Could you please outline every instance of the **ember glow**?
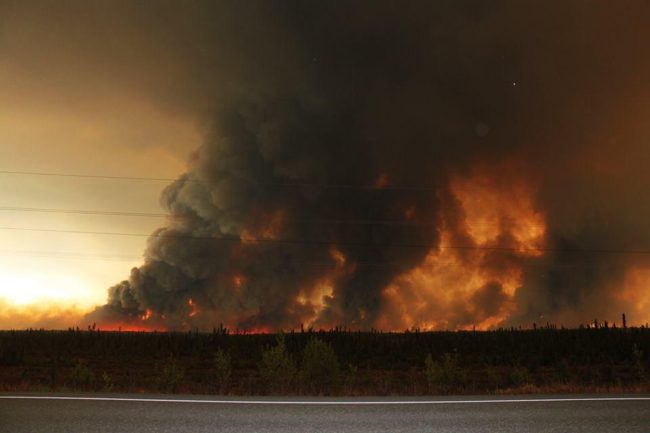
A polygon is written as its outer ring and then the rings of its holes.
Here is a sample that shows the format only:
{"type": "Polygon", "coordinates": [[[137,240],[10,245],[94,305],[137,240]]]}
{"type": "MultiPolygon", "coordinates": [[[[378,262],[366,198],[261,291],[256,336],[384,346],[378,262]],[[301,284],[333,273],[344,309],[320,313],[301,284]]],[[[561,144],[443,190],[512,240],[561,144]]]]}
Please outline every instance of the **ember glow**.
{"type": "Polygon", "coordinates": [[[646,266],[644,267],[632,267],[627,270],[622,288],[617,294],[620,301],[631,307],[629,315],[631,315],[643,318],[647,321],[650,320],[650,268],[646,266]]]}
{"type": "Polygon", "coordinates": [[[281,211],[271,212],[271,215],[266,215],[256,212],[255,218],[241,231],[240,238],[243,244],[255,243],[260,241],[267,240],[277,239],[281,231],[284,217],[284,213],[281,211]]]}
{"type": "Polygon", "coordinates": [[[189,317],[193,317],[197,315],[199,311],[197,306],[191,298],[187,300],[188,305],[189,309],[190,309],[188,315],[189,317]]]}
{"type": "Polygon", "coordinates": [[[145,321],[149,320],[150,319],[152,315],[152,311],[150,309],[146,309],[144,313],[140,316],[140,320],[145,321]]]}

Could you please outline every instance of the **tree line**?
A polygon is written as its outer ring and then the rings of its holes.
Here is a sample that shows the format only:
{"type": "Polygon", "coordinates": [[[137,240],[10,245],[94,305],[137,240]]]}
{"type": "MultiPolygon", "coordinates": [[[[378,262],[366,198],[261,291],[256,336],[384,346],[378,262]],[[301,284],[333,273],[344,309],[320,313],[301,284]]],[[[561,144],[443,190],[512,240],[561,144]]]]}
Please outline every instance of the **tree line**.
{"type": "Polygon", "coordinates": [[[32,330],[0,332],[0,390],[155,392],[248,395],[386,395],[390,394],[419,395],[455,393],[558,392],[613,390],[640,391],[650,390],[650,330],[646,328],[583,327],[578,329],[561,329],[548,325],[529,330],[505,329],[490,331],[422,332],[415,330],[401,333],[353,332],[339,329],[268,334],[233,333],[222,327],[210,333],[106,332],[94,329],[59,331],[32,330]]]}

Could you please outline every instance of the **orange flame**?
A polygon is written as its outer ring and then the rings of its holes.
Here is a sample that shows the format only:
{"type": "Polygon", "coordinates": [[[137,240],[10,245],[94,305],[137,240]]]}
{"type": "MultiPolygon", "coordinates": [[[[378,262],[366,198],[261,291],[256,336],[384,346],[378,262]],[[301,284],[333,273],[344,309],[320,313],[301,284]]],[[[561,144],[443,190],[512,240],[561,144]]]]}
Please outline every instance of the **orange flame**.
{"type": "Polygon", "coordinates": [[[335,267],[310,286],[302,289],[299,293],[296,299],[297,306],[301,308],[303,325],[310,326],[317,324],[326,328],[336,325],[331,323],[320,323],[320,315],[335,296],[334,289],[336,285],[337,279],[354,272],[355,266],[353,263],[348,263],[347,259],[343,253],[333,245],[330,249],[330,256],[334,262],[335,267]]]}
{"type": "Polygon", "coordinates": [[[153,331],[163,332],[167,329],[161,326],[145,325],[141,325],[133,323],[109,323],[107,324],[103,324],[98,328],[102,331],[107,331],[136,332],[155,332],[153,331]]]}
{"type": "Polygon", "coordinates": [[[625,276],[622,290],[617,293],[617,300],[622,303],[620,310],[628,312],[631,324],[635,323],[642,324],[646,323],[650,321],[650,269],[646,266],[636,266],[628,269],[625,276]]]}
{"type": "Polygon", "coordinates": [[[241,231],[240,236],[241,241],[246,244],[255,243],[261,240],[275,239],[279,237],[283,224],[285,216],[283,211],[281,210],[272,213],[263,217],[259,217],[259,221],[255,221],[241,231]]]}
{"type": "Polygon", "coordinates": [[[140,316],[140,319],[143,321],[145,321],[149,319],[152,315],[152,311],[150,309],[146,309],[145,313],[140,316]]]}
{"type": "Polygon", "coordinates": [[[500,183],[482,173],[467,178],[453,177],[450,186],[451,194],[459,206],[462,217],[446,215],[442,217],[439,246],[431,250],[419,266],[397,277],[383,292],[384,308],[376,324],[381,329],[402,329],[416,327],[427,329],[489,329],[500,325],[511,315],[515,307],[514,299],[523,277],[521,259],[541,255],[546,231],[544,216],[534,206],[532,187],[525,184],[512,182],[500,183]],[[499,250],[505,243],[505,251],[499,250]]]}
{"type": "Polygon", "coordinates": [[[246,334],[270,334],[276,332],[270,328],[262,326],[258,327],[256,327],[236,330],[235,333],[246,334]]]}
{"type": "Polygon", "coordinates": [[[390,184],[390,180],[389,176],[385,173],[381,173],[377,178],[375,181],[374,186],[377,188],[385,188],[389,186],[390,184]]]}
{"type": "Polygon", "coordinates": [[[404,212],[404,216],[406,220],[413,220],[416,214],[416,210],[415,206],[409,206],[404,212]]]}
{"type": "Polygon", "coordinates": [[[530,186],[524,183],[518,183],[514,182],[503,185],[498,184],[493,177],[479,175],[464,179],[457,177],[453,178],[451,184],[451,192],[460,201],[465,217],[465,225],[468,233],[477,245],[482,246],[493,243],[504,234],[514,238],[518,253],[529,255],[541,255],[540,248],[543,242],[546,228],[545,219],[542,213],[535,210],[530,186]]]}
{"type": "Polygon", "coordinates": [[[189,298],[187,302],[188,306],[190,307],[190,311],[188,314],[189,317],[193,317],[197,315],[199,311],[198,307],[197,306],[191,298],[189,298]]]}
{"type": "Polygon", "coordinates": [[[240,289],[245,282],[246,280],[245,276],[244,276],[240,274],[235,274],[232,279],[232,282],[234,286],[236,289],[240,289]]]}
{"type": "Polygon", "coordinates": [[[340,268],[344,266],[346,262],[346,258],[345,256],[340,250],[333,246],[330,250],[330,254],[331,258],[335,261],[337,268],[340,268]]]}

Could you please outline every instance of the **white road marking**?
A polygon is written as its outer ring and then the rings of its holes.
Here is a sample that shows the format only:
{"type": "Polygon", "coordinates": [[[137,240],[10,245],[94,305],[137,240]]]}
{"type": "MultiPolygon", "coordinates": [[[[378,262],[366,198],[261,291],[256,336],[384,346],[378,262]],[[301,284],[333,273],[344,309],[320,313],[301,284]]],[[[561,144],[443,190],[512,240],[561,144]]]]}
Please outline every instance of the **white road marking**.
{"type": "Polygon", "coordinates": [[[54,396],[26,396],[0,395],[0,399],[17,400],[62,400],[85,401],[133,402],[181,403],[187,403],[249,405],[442,405],[465,404],[493,404],[516,403],[550,403],[573,402],[601,402],[624,401],[650,401],[650,397],[595,397],[573,398],[549,398],[527,399],[500,399],[458,400],[413,400],[391,401],[302,401],[280,400],[217,400],[183,399],[141,398],[113,397],[54,396]]]}

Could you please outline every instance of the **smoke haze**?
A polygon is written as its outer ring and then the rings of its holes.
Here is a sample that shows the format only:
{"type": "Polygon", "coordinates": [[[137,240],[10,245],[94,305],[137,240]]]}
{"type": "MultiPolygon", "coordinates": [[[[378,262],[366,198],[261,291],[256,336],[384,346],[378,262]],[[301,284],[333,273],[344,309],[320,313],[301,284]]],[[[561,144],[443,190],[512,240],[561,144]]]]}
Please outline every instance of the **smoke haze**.
{"type": "MultiPolygon", "coordinates": [[[[551,321],[571,325],[596,319],[616,320],[623,311],[639,323],[650,319],[648,248],[650,241],[648,114],[650,60],[645,52],[649,39],[650,4],[640,1],[626,3],[625,8],[610,2],[409,1],[292,2],[217,2],[3,3],[0,48],[31,59],[35,68],[57,63],[48,73],[71,95],[89,90],[75,83],[100,76],[121,92],[139,94],[163,110],[193,118],[203,135],[203,144],[193,152],[185,172],[162,192],[161,205],[170,213],[166,223],[149,238],[143,263],[108,291],[108,301],[84,318],[106,327],[161,329],[210,328],[219,324],[252,331],[304,326],[397,329],[410,328],[483,328],[551,321]],[[12,46],[11,33],[23,31],[28,22],[30,35],[12,46]]],[[[98,105],[107,90],[98,88],[98,105]]]]}

